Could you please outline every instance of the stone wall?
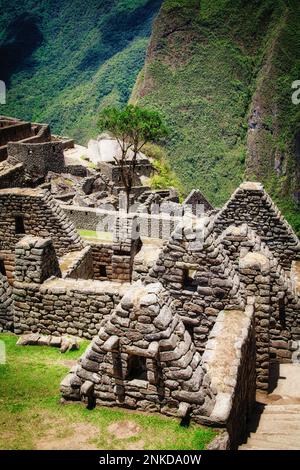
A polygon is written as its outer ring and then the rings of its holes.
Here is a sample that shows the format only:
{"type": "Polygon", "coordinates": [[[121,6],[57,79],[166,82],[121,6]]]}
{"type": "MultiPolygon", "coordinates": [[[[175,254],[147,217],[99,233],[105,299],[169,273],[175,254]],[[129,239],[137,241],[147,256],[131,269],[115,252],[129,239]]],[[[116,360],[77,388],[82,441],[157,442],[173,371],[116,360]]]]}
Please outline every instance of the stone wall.
{"type": "Polygon", "coordinates": [[[5,159],[6,161],[7,155],[7,146],[4,146],[0,147],[0,162],[4,161],[5,159]]]}
{"type": "Polygon", "coordinates": [[[244,296],[255,295],[255,311],[257,350],[257,384],[259,389],[267,391],[268,387],[269,359],[276,359],[282,362],[290,361],[297,342],[300,338],[300,305],[297,291],[289,275],[281,266],[268,247],[252,229],[245,224],[238,227],[230,227],[223,232],[219,239],[229,257],[238,270],[244,296]]]}
{"type": "MultiPolygon", "coordinates": [[[[121,187],[123,187],[122,183],[121,170],[121,166],[114,163],[101,162],[97,164],[100,170],[108,179],[114,183],[119,183],[121,187]]],[[[134,185],[138,185],[140,182],[140,176],[149,177],[153,174],[153,167],[149,160],[145,159],[146,160],[141,160],[137,162],[136,166],[135,177],[133,183],[134,185]]]]}
{"type": "Polygon", "coordinates": [[[100,231],[105,232],[112,232],[114,226],[117,213],[116,211],[108,211],[100,209],[91,208],[78,206],[74,205],[67,205],[61,204],[61,208],[65,213],[70,220],[74,223],[75,227],[79,230],[83,230],[97,231],[97,227],[100,225],[100,231]]]}
{"type": "Polygon", "coordinates": [[[29,236],[24,236],[16,245],[15,251],[16,255],[15,262],[15,278],[16,282],[34,283],[40,284],[52,276],[60,277],[61,273],[54,247],[51,239],[45,239],[29,236]]]}
{"type": "Polygon", "coordinates": [[[116,219],[114,228],[112,250],[113,248],[113,254],[111,259],[112,265],[112,274],[113,278],[122,282],[126,281],[130,282],[132,278],[133,261],[135,256],[139,251],[142,245],[140,238],[140,229],[137,217],[125,213],[119,215],[116,219]]]}
{"type": "Polygon", "coordinates": [[[63,148],[65,150],[72,149],[75,147],[75,143],[74,139],[67,137],[60,136],[58,135],[53,135],[52,133],[51,140],[54,141],[58,141],[62,142],[63,148]]]}
{"type": "Polygon", "coordinates": [[[11,298],[12,292],[11,287],[8,282],[7,277],[0,272],[0,331],[8,331],[13,330],[13,319],[12,300],[12,296],[11,298]]]}
{"type": "Polygon", "coordinates": [[[61,384],[61,390],[64,398],[87,401],[92,400],[103,406],[119,406],[147,411],[158,411],[165,414],[183,418],[189,415],[195,421],[199,415],[209,415],[214,405],[214,395],[210,388],[210,381],[201,363],[201,359],[193,344],[190,336],[177,315],[167,303],[168,295],[159,283],[146,286],[136,282],[127,292],[118,306],[101,326],[100,331],[80,360],[78,366],[72,370],[61,384]]]}
{"type": "Polygon", "coordinates": [[[16,122],[5,127],[1,127],[0,130],[0,146],[8,145],[7,144],[8,142],[13,141],[17,141],[25,139],[32,136],[33,135],[31,127],[31,123],[19,121],[16,121],[16,122]]]}
{"type": "Polygon", "coordinates": [[[189,219],[193,226],[189,223],[178,226],[171,238],[162,250],[156,263],[146,278],[146,282],[151,282],[155,279],[159,279],[176,302],[176,311],[192,335],[197,349],[200,353],[204,351],[209,334],[220,311],[226,308],[234,309],[243,307],[243,299],[240,295],[240,285],[238,273],[219,243],[213,231],[213,225],[211,219],[205,217],[201,219],[189,219]]]}
{"type": "Polygon", "coordinates": [[[5,160],[9,154],[8,153],[8,148],[7,144],[10,142],[26,142],[30,143],[39,142],[47,142],[51,140],[51,135],[49,126],[45,124],[32,124],[27,122],[23,122],[12,118],[8,118],[0,116],[0,140],[3,143],[0,143],[0,161],[5,160]]]}
{"type": "Polygon", "coordinates": [[[106,279],[113,280],[112,264],[112,260],[113,252],[112,244],[104,243],[91,243],[93,263],[94,279],[97,280],[104,280],[106,279]]]}
{"type": "Polygon", "coordinates": [[[91,248],[87,247],[80,252],[81,257],[75,252],[76,263],[70,266],[69,278],[61,279],[61,272],[53,245],[51,240],[28,236],[24,236],[16,246],[15,278],[12,292],[14,320],[14,333],[19,334],[33,332],[49,335],[55,335],[70,334],[90,339],[95,336],[100,326],[100,322],[108,316],[119,301],[121,296],[128,285],[123,286],[117,283],[88,280],[74,280],[79,271],[88,266],[92,269],[91,258],[91,248]]]}
{"type": "MultiPolygon", "coordinates": [[[[73,222],[77,229],[86,230],[97,231],[97,227],[100,232],[113,232],[113,230],[118,212],[116,211],[99,209],[70,205],[61,204],[61,207],[68,217],[73,222]]],[[[168,240],[174,230],[181,221],[181,217],[174,217],[164,213],[160,214],[134,213],[129,214],[138,217],[140,228],[140,236],[142,237],[163,239],[168,240]]]]}
{"type": "Polygon", "coordinates": [[[31,124],[32,128],[32,136],[29,137],[25,139],[20,140],[25,143],[37,143],[50,142],[51,140],[51,133],[50,128],[48,124],[39,124],[33,123],[31,124]]]}
{"type": "Polygon", "coordinates": [[[192,190],[191,192],[184,201],[183,204],[183,208],[186,208],[191,211],[193,215],[201,216],[202,214],[210,211],[213,210],[213,206],[211,204],[199,190],[192,190]]]}
{"type": "Polygon", "coordinates": [[[69,251],[76,251],[83,248],[83,243],[75,228],[58,205],[48,191],[37,189],[24,189],[16,188],[0,190],[0,253],[14,253],[15,246],[21,238],[25,235],[39,236],[52,239],[57,255],[62,256],[69,251]],[[16,217],[23,221],[23,227],[16,227],[16,217]]]}
{"type": "Polygon", "coordinates": [[[300,245],[299,240],[291,228],[272,201],[260,183],[252,183],[248,182],[242,184],[236,191],[218,214],[215,221],[215,229],[218,233],[222,233],[229,225],[240,225],[246,222],[259,235],[262,241],[266,243],[268,247],[278,259],[280,263],[285,269],[289,271],[293,260],[300,258],[300,245]]]}
{"type": "Polygon", "coordinates": [[[69,263],[66,271],[64,271],[62,276],[63,278],[82,279],[95,279],[94,275],[93,258],[92,246],[88,246],[79,252],[73,253],[69,253],[61,260],[61,264],[64,264],[64,258],[71,258],[70,263],[69,263]]]}
{"type": "Polygon", "coordinates": [[[268,258],[260,253],[249,253],[244,257],[240,259],[240,274],[248,292],[255,296],[255,324],[256,346],[256,385],[259,390],[268,392],[269,382],[270,356],[270,299],[271,295],[270,288],[270,267],[268,258]]]}
{"type": "Polygon", "coordinates": [[[13,291],[14,309],[14,333],[21,334],[36,332],[47,335],[58,335],[69,334],[90,339],[94,337],[99,330],[101,321],[108,317],[113,308],[119,303],[120,298],[128,286],[110,282],[86,280],[63,279],[53,278],[40,285],[35,283],[15,282],[13,291]]]}
{"type": "MultiPolygon", "coordinates": [[[[145,191],[149,191],[150,187],[149,186],[145,186],[141,184],[137,185],[137,184],[132,187],[130,197],[130,204],[134,205],[136,201],[140,196],[144,194],[145,191]]],[[[121,194],[120,193],[124,192],[124,186],[114,184],[112,187],[112,191],[114,195],[118,196],[121,194]]]]}
{"type": "Polygon", "coordinates": [[[50,171],[60,173],[64,171],[65,163],[64,159],[63,146],[62,142],[58,141],[51,141],[53,142],[34,143],[16,142],[8,144],[8,154],[24,164],[26,169],[31,173],[45,176],[50,171]]]}
{"type": "Polygon", "coordinates": [[[66,174],[70,174],[74,176],[82,177],[83,178],[87,177],[88,173],[88,169],[82,165],[67,165],[63,168],[63,172],[66,174]]]}
{"type": "Polygon", "coordinates": [[[255,367],[255,338],[253,298],[248,298],[248,304],[244,311],[224,311],[219,314],[212,330],[202,359],[203,363],[211,380],[211,386],[216,396],[216,402],[209,419],[202,422],[219,427],[226,427],[230,438],[230,448],[235,449],[243,442],[247,432],[247,425],[255,399],[256,390],[255,383],[256,372],[255,367]]]}
{"type": "Polygon", "coordinates": [[[15,187],[22,187],[24,186],[25,178],[25,172],[24,165],[21,163],[14,165],[6,165],[5,167],[1,168],[0,169],[0,189],[10,188],[15,187]]]}

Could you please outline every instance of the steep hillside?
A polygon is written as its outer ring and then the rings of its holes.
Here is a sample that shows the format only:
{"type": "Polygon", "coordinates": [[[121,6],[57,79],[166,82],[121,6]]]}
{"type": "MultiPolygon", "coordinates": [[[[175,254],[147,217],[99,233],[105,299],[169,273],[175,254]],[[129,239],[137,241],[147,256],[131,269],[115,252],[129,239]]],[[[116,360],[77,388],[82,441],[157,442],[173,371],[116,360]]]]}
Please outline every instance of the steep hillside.
{"type": "Polygon", "coordinates": [[[143,66],[153,19],[163,0],[71,0],[42,0],[38,2],[31,0],[0,0],[0,79],[5,80],[8,87],[7,104],[0,106],[0,114],[7,114],[27,119],[50,122],[54,131],[68,134],[85,142],[88,137],[95,135],[95,116],[99,107],[108,103],[123,104],[127,102],[138,73],[143,66]]]}
{"type": "Polygon", "coordinates": [[[145,65],[139,76],[131,100],[162,110],[172,130],[172,138],[167,150],[172,167],[180,177],[187,191],[198,186],[214,204],[221,205],[240,182],[246,172],[248,178],[262,179],[295,228],[300,231],[300,217],[295,202],[299,196],[300,185],[295,146],[298,136],[300,108],[291,103],[292,82],[300,78],[299,52],[300,48],[300,5],[296,0],[250,0],[165,0],[155,23],[145,65]]]}
{"type": "Polygon", "coordinates": [[[300,79],[300,5],[298,0],[90,0],[84,2],[77,0],[23,0],[0,0],[0,78],[8,84],[8,103],[0,107],[0,114],[8,114],[27,119],[50,122],[54,132],[69,134],[85,144],[88,138],[96,135],[96,121],[99,108],[108,104],[125,104],[129,99],[162,111],[172,131],[167,150],[169,161],[186,192],[195,187],[199,187],[215,205],[222,205],[244,177],[263,180],[267,189],[293,225],[300,233],[300,105],[291,104],[292,82],[300,79]],[[152,22],[156,16],[150,41],[152,22]]]}

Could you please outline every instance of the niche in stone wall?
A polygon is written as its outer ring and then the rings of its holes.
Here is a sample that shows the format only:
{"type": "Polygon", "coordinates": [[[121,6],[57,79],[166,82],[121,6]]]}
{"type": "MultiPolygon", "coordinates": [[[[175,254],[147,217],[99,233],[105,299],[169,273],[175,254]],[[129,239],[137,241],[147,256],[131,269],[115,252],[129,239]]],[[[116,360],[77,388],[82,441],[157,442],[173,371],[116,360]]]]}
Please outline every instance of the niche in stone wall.
{"type": "Polygon", "coordinates": [[[100,277],[102,277],[107,278],[107,270],[106,265],[100,265],[99,268],[99,273],[100,277]]]}
{"type": "Polygon", "coordinates": [[[3,260],[1,258],[0,260],[0,272],[3,276],[7,276],[6,271],[5,265],[3,260]]]}
{"type": "Polygon", "coordinates": [[[190,323],[185,323],[185,328],[188,333],[189,333],[192,340],[193,342],[194,340],[194,325],[190,323]]]}
{"type": "Polygon", "coordinates": [[[19,215],[15,215],[15,234],[18,235],[23,234],[24,236],[25,232],[24,219],[22,215],[18,214],[19,215]]]}
{"type": "Polygon", "coordinates": [[[285,299],[284,297],[279,299],[278,307],[279,309],[279,320],[282,328],[285,328],[286,326],[286,312],[285,303],[285,299]]]}
{"type": "Polygon", "coordinates": [[[134,355],[130,355],[128,358],[127,365],[127,369],[126,380],[130,381],[133,380],[142,380],[147,381],[147,373],[146,358],[142,356],[134,355]]]}
{"type": "Polygon", "coordinates": [[[196,270],[190,269],[183,269],[182,281],[182,285],[184,290],[195,291],[197,290],[197,283],[195,278],[196,274],[196,270]]]}

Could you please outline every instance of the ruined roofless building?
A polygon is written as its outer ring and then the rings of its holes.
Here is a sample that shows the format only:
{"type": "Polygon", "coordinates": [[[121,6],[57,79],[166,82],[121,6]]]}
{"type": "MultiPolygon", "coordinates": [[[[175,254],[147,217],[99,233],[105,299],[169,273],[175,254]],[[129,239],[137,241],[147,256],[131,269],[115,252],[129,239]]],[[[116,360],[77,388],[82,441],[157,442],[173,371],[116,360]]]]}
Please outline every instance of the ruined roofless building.
{"type": "Polygon", "coordinates": [[[135,260],[144,248],[139,240],[130,242],[128,235],[137,231],[132,219],[126,217],[115,225],[115,235],[112,242],[95,244],[82,240],[65,214],[45,190],[0,190],[0,252],[1,266],[0,291],[6,310],[0,310],[1,324],[17,333],[34,333],[48,336],[70,334],[92,339],[92,343],[62,383],[61,390],[64,400],[81,400],[91,405],[119,406],[162,413],[207,424],[227,427],[233,449],[237,446],[245,432],[247,419],[254,401],[256,389],[267,393],[272,362],[291,362],[299,352],[300,324],[299,281],[297,277],[300,254],[299,240],[259,183],[243,183],[221,210],[200,218],[188,213],[159,251],[157,258],[139,280],[135,268],[135,260]]]}

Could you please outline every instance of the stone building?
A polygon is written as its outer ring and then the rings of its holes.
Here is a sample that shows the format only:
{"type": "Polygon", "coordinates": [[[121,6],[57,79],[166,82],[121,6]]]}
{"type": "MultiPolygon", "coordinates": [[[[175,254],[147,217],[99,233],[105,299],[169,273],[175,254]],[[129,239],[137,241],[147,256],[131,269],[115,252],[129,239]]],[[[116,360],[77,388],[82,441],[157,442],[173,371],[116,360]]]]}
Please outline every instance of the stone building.
{"type": "Polygon", "coordinates": [[[73,225],[47,191],[40,189],[14,188],[16,189],[6,189],[0,190],[0,256],[6,272],[9,279],[12,280],[13,276],[15,255],[15,248],[18,242],[26,235],[30,235],[44,237],[51,237],[58,255],[62,256],[67,252],[75,251],[83,247],[83,243],[73,225]]]}
{"type": "Polygon", "coordinates": [[[59,173],[71,171],[68,167],[65,160],[64,151],[74,147],[74,140],[52,135],[48,124],[32,123],[4,116],[0,116],[0,163],[0,188],[32,186],[43,183],[42,179],[51,171],[59,173]]]}
{"type": "Polygon", "coordinates": [[[256,390],[266,393],[269,387],[271,365],[277,362],[290,362],[300,343],[300,320],[299,277],[300,245],[299,240],[259,183],[243,183],[221,210],[208,212],[199,218],[188,210],[182,220],[176,222],[172,235],[156,246],[156,255],[148,257],[154,249],[154,239],[147,252],[147,241],[141,232],[139,215],[132,214],[115,217],[112,239],[107,243],[81,238],[66,213],[45,189],[0,189],[0,293],[1,297],[0,324],[3,329],[11,329],[18,334],[31,332],[51,336],[69,334],[91,339],[92,343],[61,384],[61,391],[65,400],[81,400],[89,405],[114,406],[157,412],[227,429],[231,448],[236,448],[245,432],[256,390]]]}
{"type": "Polygon", "coordinates": [[[186,208],[192,212],[195,216],[199,216],[205,213],[213,210],[213,206],[212,205],[202,193],[198,190],[192,190],[191,192],[186,198],[183,203],[183,207],[186,208]]]}
{"type": "Polygon", "coordinates": [[[160,411],[167,414],[184,417],[190,412],[195,418],[199,415],[208,415],[214,405],[214,395],[210,388],[210,381],[201,363],[201,358],[183,324],[168,304],[168,294],[159,283],[144,286],[138,281],[123,298],[102,327],[81,360],[79,366],[70,373],[62,384],[62,394],[77,400],[93,397],[99,405],[119,405],[149,411],[160,411]],[[198,393],[201,387],[204,393],[198,393]]]}
{"type": "Polygon", "coordinates": [[[13,118],[5,116],[0,116],[0,162],[6,159],[8,155],[8,143],[12,142],[16,142],[31,143],[44,141],[45,142],[50,140],[51,136],[49,126],[45,124],[33,124],[13,118]]]}

